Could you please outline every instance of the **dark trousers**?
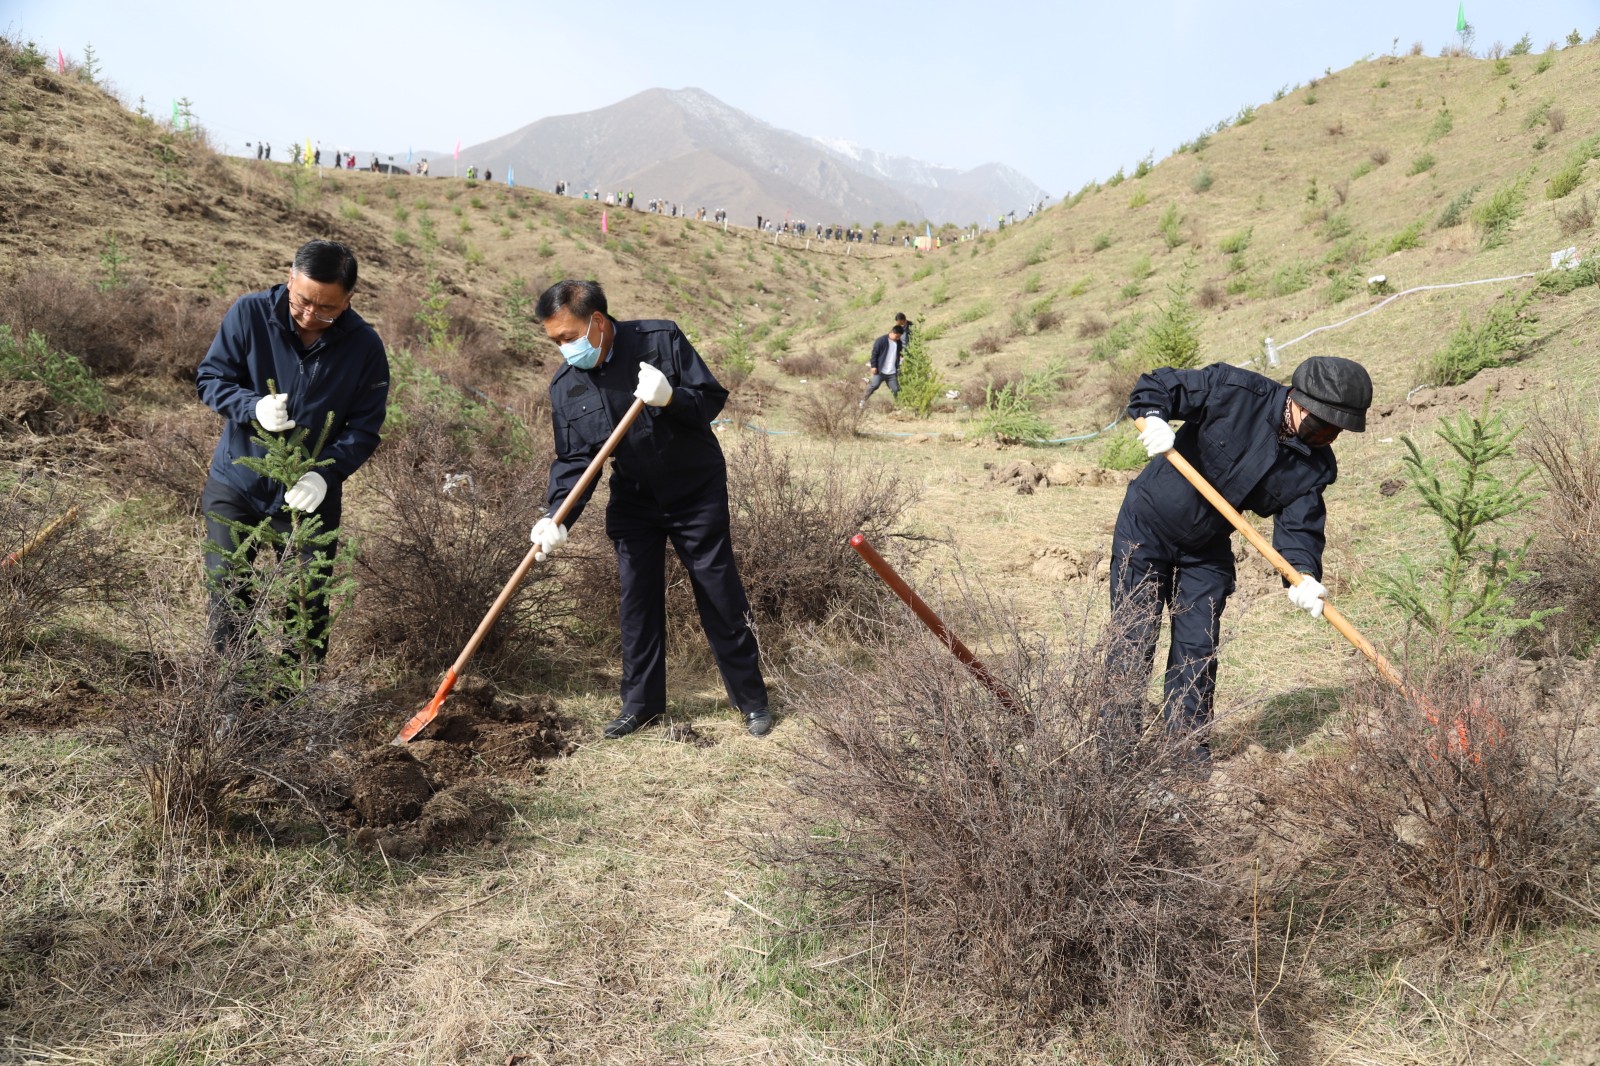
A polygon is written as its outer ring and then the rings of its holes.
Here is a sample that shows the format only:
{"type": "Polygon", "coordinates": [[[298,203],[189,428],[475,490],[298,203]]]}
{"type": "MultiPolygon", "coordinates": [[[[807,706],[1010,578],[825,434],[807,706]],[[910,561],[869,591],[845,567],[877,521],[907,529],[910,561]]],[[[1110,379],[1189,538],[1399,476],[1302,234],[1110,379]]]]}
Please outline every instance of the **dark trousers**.
{"type": "Polygon", "coordinates": [[[863,405],[882,384],[887,384],[893,396],[897,397],[899,389],[898,378],[898,373],[890,374],[884,374],[874,371],[861,402],[863,405]]]}
{"type": "MultiPolygon", "coordinates": [[[[213,645],[220,654],[237,638],[236,621],[253,608],[248,592],[234,577],[229,563],[216,547],[236,547],[235,535],[225,519],[255,526],[268,517],[257,505],[237,489],[212,477],[208,481],[203,492],[201,507],[205,520],[207,539],[204,555],[209,584],[209,629],[213,645]]],[[[329,610],[325,596],[318,596],[310,604],[312,616],[310,657],[319,662],[324,658],[330,625],[329,610]]],[[[330,487],[329,493],[315,513],[321,517],[323,530],[338,528],[341,519],[342,497],[336,487],[330,487]]],[[[273,530],[286,534],[290,527],[290,515],[281,510],[270,516],[273,530]]],[[[337,552],[336,543],[324,551],[331,555],[337,552]]],[[[302,558],[309,561],[315,553],[302,552],[302,558]]]]}
{"type": "Polygon", "coordinates": [[[666,631],[665,546],[669,539],[690,577],[700,617],[731,705],[746,713],[768,710],[768,692],[760,670],[758,645],[749,621],[749,602],[737,572],[729,529],[729,508],[725,482],[719,479],[691,500],[666,510],[641,491],[630,492],[614,478],[606,525],[616,551],[621,588],[620,623],[622,642],[621,713],[648,716],[663,713],[666,707],[666,631]]]}
{"type": "Polygon", "coordinates": [[[1104,723],[1112,749],[1126,751],[1142,731],[1143,687],[1152,666],[1163,608],[1170,615],[1172,636],[1164,681],[1164,716],[1170,738],[1192,737],[1190,753],[1198,762],[1210,761],[1206,736],[1212,720],[1221,614],[1236,582],[1231,543],[1226,535],[1197,546],[1183,546],[1139,512],[1147,505],[1131,494],[1119,514],[1114,531],[1110,591],[1113,633],[1106,658],[1123,698],[1117,707],[1108,709],[1104,723]]]}

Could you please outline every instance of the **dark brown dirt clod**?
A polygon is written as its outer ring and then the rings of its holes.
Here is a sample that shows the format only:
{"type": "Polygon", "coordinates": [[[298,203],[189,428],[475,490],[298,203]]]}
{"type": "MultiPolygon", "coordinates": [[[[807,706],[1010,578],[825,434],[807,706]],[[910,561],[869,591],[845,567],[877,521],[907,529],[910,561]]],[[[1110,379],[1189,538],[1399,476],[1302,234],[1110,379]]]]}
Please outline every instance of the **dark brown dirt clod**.
{"type": "Polygon", "coordinates": [[[385,747],[373,752],[365,758],[354,779],[352,803],[367,825],[384,826],[414,820],[421,814],[432,793],[422,766],[410,752],[397,747],[385,747]]]}

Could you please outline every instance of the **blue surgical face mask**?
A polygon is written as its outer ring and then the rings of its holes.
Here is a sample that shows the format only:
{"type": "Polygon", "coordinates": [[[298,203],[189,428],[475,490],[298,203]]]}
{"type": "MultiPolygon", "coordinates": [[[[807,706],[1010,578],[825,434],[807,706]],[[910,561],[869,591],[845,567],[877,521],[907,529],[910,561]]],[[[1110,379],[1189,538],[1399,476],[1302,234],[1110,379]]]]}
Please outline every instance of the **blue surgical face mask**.
{"type": "Polygon", "coordinates": [[[590,342],[588,336],[593,324],[591,319],[590,329],[581,336],[559,346],[562,355],[566,363],[576,368],[585,370],[595,368],[602,352],[590,342]]]}

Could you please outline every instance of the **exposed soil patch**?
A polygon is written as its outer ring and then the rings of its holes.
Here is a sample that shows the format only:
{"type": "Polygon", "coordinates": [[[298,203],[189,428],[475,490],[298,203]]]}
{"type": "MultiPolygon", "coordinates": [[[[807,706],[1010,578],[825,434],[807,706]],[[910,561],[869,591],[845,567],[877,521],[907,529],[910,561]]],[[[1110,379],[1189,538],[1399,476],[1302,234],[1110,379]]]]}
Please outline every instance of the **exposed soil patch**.
{"type": "Polygon", "coordinates": [[[459,684],[444,712],[415,740],[403,748],[386,744],[362,758],[353,777],[349,809],[356,846],[401,858],[484,839],[512,809],[494,793],[498,780],[528,779],[543,772],[543,762],[567,753],[573,746],[566,736],[567,724],[547,697],[502,698],[489,683],[471,678],[459,684]]]}

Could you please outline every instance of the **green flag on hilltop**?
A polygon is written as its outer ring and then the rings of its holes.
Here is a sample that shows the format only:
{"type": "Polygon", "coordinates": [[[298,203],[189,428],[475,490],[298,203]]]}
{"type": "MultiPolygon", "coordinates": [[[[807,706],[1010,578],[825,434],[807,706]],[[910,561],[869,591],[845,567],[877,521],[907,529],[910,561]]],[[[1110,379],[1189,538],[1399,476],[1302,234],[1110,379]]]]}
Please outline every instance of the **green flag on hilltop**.
{"type": "Polygon", "coordinates": [[[1458,4],[1458,12],[1456,26],[1456,30],[1458,33],[1466,31],[1467,25],[1464,13],[1464,0],[1460,0],[1458,4]]]}

